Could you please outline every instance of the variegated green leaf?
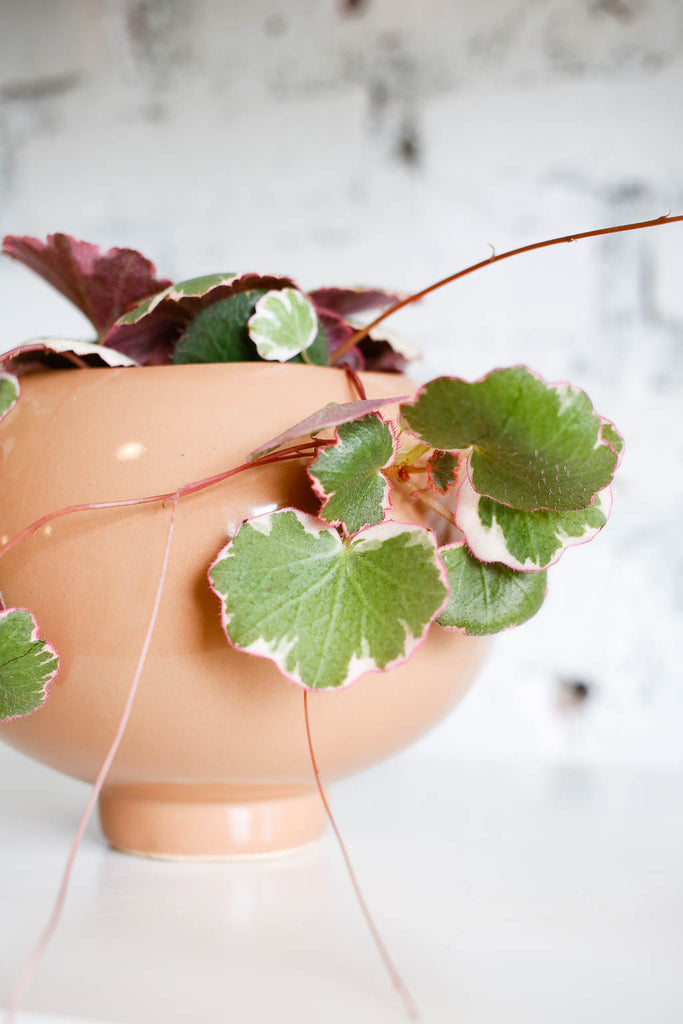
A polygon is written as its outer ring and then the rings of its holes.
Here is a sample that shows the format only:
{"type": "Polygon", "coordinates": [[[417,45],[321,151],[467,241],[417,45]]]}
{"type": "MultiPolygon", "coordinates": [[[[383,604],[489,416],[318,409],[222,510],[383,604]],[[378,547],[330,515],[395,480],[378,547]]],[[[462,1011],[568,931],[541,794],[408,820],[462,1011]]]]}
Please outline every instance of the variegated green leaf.
{"type": "Polygon", "coordinates": [[[600,434],[601,440],[610,445],[614,450],[617,456],[617,467],[621,463],[624,449],[624,443],[623,439],[612,422],[601,417],[601,430],[600,434]]]}
{"type": "Polygon", "coordinates": [[[441,548],[439,553],[446,567],[450,588],[449,601],[437,620],[440,625],[474,636],[489,635],[522,623],[534,616],[543,603],[546,593],[546,572],[519,572],[501,564],[480,562],[461,541],[441,548]]]}
{"type": "Polygon", "coordinates": [[[256,345],[260,356],[266,360],[286,361],[308,349],[316,339],[319,328],[317,315],[314,307],[304,294],[294,288],[285,288],[277,291],[269,291],[258,300],[255,311],[248,324],[250,337],[256,345]]]}
{"type": "Polygon", "coordinates": [[[427,384],[414,402],[401,407],[404,417],[413,433],[431,445],[442,450],[470,450],[470,472],[472,483],[477,492],[514,508],[529,510],[546,509],[561,511],[587,508],[596,493],[609,485],[617,462],[614,440],[608,443],[603,434],[603,421],[595,413],[588,397],[584,392],[567,384],[548,384],[525,367],[518,366],[494,371],[476,383],[444,377],[427,384]]]}
{"type": "Polygon", "coordinates": [[[427,463],[428,479],[431,489],[443,495],[456,483],[458,468],[458,456],[453,452],[435,451],[429,459],[427,463]]]}
{"type": "Polygon", "coordinates": [[[567,547],[585,543],[593,539],[606,523],[611,506],[611,489],[607,488],[596,496],[595,503],[585,509],[562,512],[544,510],[528,511],[513,509],[478,494],[466,478],[459,488],[455,515],[457,525],[462,531],[469,547],[475,556],[485,562],[500,562],[512,568],[528,572],[546,568],[555,563],[567,547]]]}
{"type": "Polygon", "coordinates": [[[30,714],[45,702],[49,686],[58,671],[58,657],[51,645],[38,637],[37,623],[27,610],[14,608],[0,611],[0,722],[30,714]]]}
{"type": "Polygon", "coordinates": [[[343,540],[335,529],[297,510],[285,509],[245,522],[211,567],[209,575],[212,587],[221,599],[223,627],[230,642],[239,649],[272,660],[288,678],[312,690],[344,687],[369,671],[387,669],[405,660],[419,643],[448,596],[444,573],[431,532],[417,526],[388,522],[364,530],[352,539],[343,540]]]}
{"type": "Polygon", "coordinates": [[[170,363],[174,347],[194,318],[203,310],[234,295],[245,292],[266,291],[283,287],[295,287],[291,279],[255,273],[221,273],[207,275],[180,282],[165,289],[150,299],[139,304],[119,318],[106,335],[104,344],[127,354],[142,364],[170,363]]]}
{"type": "Polygon", "coordinates": [[[364,527],[381,523],[386,509],[390,507],[388,482],[381,471],[393,462],[396,444],[391,427],[376,414],[369,414],[360,419],[338,426],[336,443],[322,450],[308,470],[316,492],[323,500],[320,516],[329,523],[342,526],[347,534],[354,534],[364,527]]]}
{"type": "Polygon", "coordinates": [[[203,309],[191,321],[174,349],[173,360],[174,364],[201,363],[237,362],[258,360],[259,356],[254,343],[249,336],[247,324],[254,311],[257,299],[265,293],[261,291],[238,293],[203,309]]]}
{"type": "Polygon", "coordinates": [[[17,379],[14,375],[6,373],[0,373],[0,420],[13,408],[17,401],[19,396],[19,383],[17,379]]]}

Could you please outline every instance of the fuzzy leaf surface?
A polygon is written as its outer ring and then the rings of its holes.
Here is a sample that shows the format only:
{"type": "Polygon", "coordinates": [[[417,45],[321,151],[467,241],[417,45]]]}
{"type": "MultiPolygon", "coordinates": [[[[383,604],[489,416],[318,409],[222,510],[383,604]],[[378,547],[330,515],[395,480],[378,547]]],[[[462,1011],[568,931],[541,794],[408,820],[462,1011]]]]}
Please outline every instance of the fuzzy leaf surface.
{"type": "Polygon", "coordinates": [[[114,248],[104,252],[97,246],[60,233],[48,236],[45,242],[33,237],[6,236],[3,243],[3,252],[27,266],[47,281],[75,305],[91,321],[101,339],[121,315],[132,305],[166,288],[170,282],[156,277],[154,264],[134,250],[114,248]]]}
{"type": "Polygon", "coordinates": [[[316,492],[324,500],[320,515],[328,524],[341,524],[347,534],[353,534],[365,527],[383,522],[385,510],[389,507],[389,484],[382,472],[393,460],[397,448],[392,429],[377,414],[369,414],[360,419],[338,426],[336,443],[322,450],[308,470],[316,492]]]}
{"type": "Polygon", "coordinates": [[[17,401],[19,396],[19,383],[17,379],[14,375],[5,373],[0,373],[0,420],[13,408],[17,401]]]}
{"type": "Polygon", "coordinates": [[[514,508],[529,510],[548,509],[563,511],[587,508],[597,492],[609,485],[618,459],[613,445],[604,439],[601,421],[584,391],[569,385],[547,384],[524,366],[493,371],[480,381],[469,383],[457,378],[442,377],[426,385],[415,402],[402,407],[402,413],[411,430],[424,441],[442,450],[471,449],[469,468],[472,483],[477,492],[514,508]]]}
{"type": "Polygon", "coordinates": [[[599,493],[593,504],[585,509],[562,512],[543,510],[528,511],[513,509],[478,494],[465,478],[458,492],[455,516],[457,526],[461,529],[470,549],[476,557],[486,562],[500,562],[512,568],[527,572],[547,568],[556,562],[568,547],[585,543],[593,539],[606,523],[611,506],[611,488],[599,493]]]}
{"type": "Polygon", "coordinates": [[[169,287],[151,299],[140,304],[120,318],[107,334],[105,341],[107,345],[125,353],[143,364],[161,364],[170,362],[175,344],[201,310],[241,292],[260,291],[295,286],[289,278],[253,273],[208,275],[183,281],[169,287]]]}
{"type": "Polygon", "coordinates": [[[459,462],[457,454],[451,452],[435,451],[429,459],[427,463],[428,479],[431,489],[443,495],[456,483],[459,462]]]}
{"type": "Polygon", "coordinates": [[[49,643],[39,638],[37,625],[32,615],[23,609],[7,609],[0,612],[0,722],[27,715],[42,705],[46,701],[48,688],[58,669],[58,656],[49,643]]]}
{"type": "Polygon", "coordinates": [[[284,362],[300,354],[310,347],[316,339],[319,329],[318,320],[314,306],[299,290],[289,288],[267,292],[257,301],[255,311],[248,324],[249,334],[256,346],[260,356],[266,360],[284,362]]]}
{"type": "Polygon", "coordinates": [[[351,540],[343,541],[335,529],[297,510],[285,509],[245,522],[220,554],[208,573],[214,590],[221,599],[225,633],[236,648],[271,659],[289,679],[311,689],[342,688],[369,671],[383,670],[405,660],[418,644],[447,597],[447,585],[432,533],[420,527],[389,522],[365,529],[351,540]]]}
{"type": "Polygon", "coordinates": [[[489,635],[523,623],[537,613],[546,595],[546,572],[522,573],[500,564],[480,562],[461,541],[441,548],[439,553],[446,567],[450,588],[448,603],[437,620],[440,625],[474,636],[489,635]]]}
{"type": "Polygon", "coordinates": [[[257,299],[264,293],[260,291],[239,293],[205,308],[198,313],[190,323],[174,349],[173,360],[174,364],[235,362],[259,360],[259,356],[255,345],[249,335],[247,324],[254,311],[257,299]]]}
{"type": "Polygon", "coordinates": [[[267,442],[251,453],[251,458],[255,459],[274,450],[290,441],[314,434],[350,421],[388,405],[396,404],[404,400],[405,396],[399,396],[390,398],[378,399],[365,399],[348,403],[330,403],[307,417],[276,437],[267,442]]]}

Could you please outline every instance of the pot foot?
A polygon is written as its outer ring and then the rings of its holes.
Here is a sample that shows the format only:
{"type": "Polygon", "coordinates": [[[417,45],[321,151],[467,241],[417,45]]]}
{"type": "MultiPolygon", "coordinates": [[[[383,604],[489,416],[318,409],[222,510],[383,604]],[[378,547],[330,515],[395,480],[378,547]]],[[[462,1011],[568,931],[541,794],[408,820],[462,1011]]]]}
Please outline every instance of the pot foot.
{"type": "Polygon", "coordinates": [[[255,786],[156,784],[109,786],[104,789],[99,798],[100,821],[104,834],[113,847],[127,852],[160,859],[227,859],[281,854],[310,844],[322,836],[326,823],[324,808],[315,789],[297,785],[255,786]]]}

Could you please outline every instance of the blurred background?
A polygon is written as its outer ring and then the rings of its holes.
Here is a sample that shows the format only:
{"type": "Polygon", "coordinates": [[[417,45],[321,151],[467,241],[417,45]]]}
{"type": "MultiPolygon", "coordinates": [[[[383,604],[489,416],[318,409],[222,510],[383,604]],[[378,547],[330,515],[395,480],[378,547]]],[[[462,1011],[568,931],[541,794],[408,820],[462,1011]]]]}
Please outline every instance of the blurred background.
{"type": "MultiPolygon", "coordinates": [[[[237,2],[233,0],[3,0],[0,72],[0,231],[41,236],[58,230],[101,244],[140,248],[167,277],[178,279],[216,270],[261,270],[291,274],[302,286],[369,283],[413,291],[470,263],[534,240],[683,210],[683,139],[679,127],[683,86],[683,6],[676,0],[492,0],[306,0],[237,2]]],[[[478,684],[459,710],[422,742],[429,751],[476,757],[677,766],[683,764],[683,543],[683,415],[683,224],[551,249],[487,268],[396,317],[391,325],[423,351],[412,375],[419,380],[444,372],[474,378],[495,366],[524,362],[551,380],[569,379],[587,390],[599,411],[617,422],[628,443],[610,524],[593,544],[569,551],[551,574],[549,600],[534,622],[499,638],[478,684]]],[[[26,268],[0,260],[1,349],[40,334],[89,337],[88,324],[26,268]]]]}

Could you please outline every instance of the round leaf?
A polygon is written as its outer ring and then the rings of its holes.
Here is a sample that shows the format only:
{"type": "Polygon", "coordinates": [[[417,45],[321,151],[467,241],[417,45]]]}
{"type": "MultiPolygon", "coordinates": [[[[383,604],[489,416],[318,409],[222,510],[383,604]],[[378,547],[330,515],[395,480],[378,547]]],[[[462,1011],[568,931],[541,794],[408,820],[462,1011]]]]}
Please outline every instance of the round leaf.
{"type": "Polygon", "coordinates": [[[292,288],[285,288],[277,291],[269,291],[258,300],[254,314],[249,321],[249,333],[263,359],[285,361],[303,352],[313,344],[318,334],[318,321],[315,309],[302,292],[292,288]]]}
{"type": "Polygon", "coordinates": [[[58,656],[49,643],[39,639],[37,625],[32,615],[24,609],[8,609],[0,612],[0,722],[30,714],[46,701],[48,688],[58,670],[58,656]]]}
{"type": "Polygon", "coordinates": [[[211,567],[209,578],[222,603],[222,622],[228,638],[238,649],[272,660],[288,678],[312,690],[344,687],[368,671],[384,670],[406,660],[446,601],[447,589],[433,534],[417,526],[388,522],[361,531],[354,539],[343,541],[335,529],[297,510],[285,509],[245,522],[211,567]]]}
{"type": "Polygon", "coordinates": [[[548,509],[559,511],[587,508],[595,494],[610,484],[617,462],[614,439],[606,440],[603,423],[584,392],[567,384],[547,384],[524,366],[494,371],[478,382],[471,383],[455,378],[442,377],[426,385],[415,402],[401,407],[404,417],[413,433],[431,445],[442,450],[472,449],[469,463],[472,484],[477,492],[509,506],[523,510],[548,509]]]}
{"type": "Polygon", "coordinates": [[[450,588],[450,595],[447,605],[437,620],[440,625],[474,636],[489,635],[523,623],[535,615],[543,603],[546,593],[546,572],[522,573],[496,563],[483,563],[474,556],[462,541],[440,549],[440,555],[446,567],[450,588]]]}
{"type": "Polygon", "coordinates": [[[462,530],[468,546],[475,556],[485,562],[500,562],[512,568],[528,572],[546,568],[554,564],[568,547],[585,543],[593,539],[606,523],[611,506],[611,488],[599,493],[592,505],[585,509],[562,512],[544,510],[528,511],[514,509],[477,494],[468,479],[464,479],[458,492],[455,516],[457,526],[462,530]]]}
{"type": "Polygon", "coordinates": [[[308,469],[314,488],[323,501],[320,516],[327,522],[334,525],[341,524],[347,534],[354,534],[365,526],[383,522],[385,510],[390,507],[388,482],[381,471],[393,461],[396,446],[391,427],[375,414],[371,414],[338,427],[336,443],[323,450],[308,469]]]}

